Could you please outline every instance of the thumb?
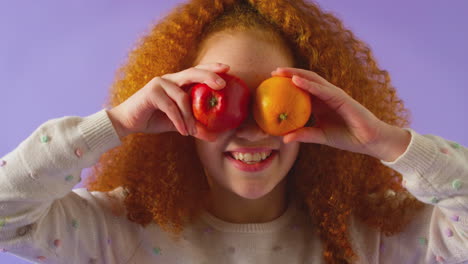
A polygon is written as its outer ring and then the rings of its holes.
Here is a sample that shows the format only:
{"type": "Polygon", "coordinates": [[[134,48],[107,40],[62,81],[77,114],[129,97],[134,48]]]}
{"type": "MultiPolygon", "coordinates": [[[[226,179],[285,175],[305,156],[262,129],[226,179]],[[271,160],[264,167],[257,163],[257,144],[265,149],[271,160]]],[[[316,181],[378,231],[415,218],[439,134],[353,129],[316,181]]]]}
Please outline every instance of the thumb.
{"type": "Polygon", "coordinates": [[[283,136],[283,142],[286,143],[297,141],[308,143],[326,144],[326,139],[322,129],[313,127],[303,127],[298,129],[283,136]]]}

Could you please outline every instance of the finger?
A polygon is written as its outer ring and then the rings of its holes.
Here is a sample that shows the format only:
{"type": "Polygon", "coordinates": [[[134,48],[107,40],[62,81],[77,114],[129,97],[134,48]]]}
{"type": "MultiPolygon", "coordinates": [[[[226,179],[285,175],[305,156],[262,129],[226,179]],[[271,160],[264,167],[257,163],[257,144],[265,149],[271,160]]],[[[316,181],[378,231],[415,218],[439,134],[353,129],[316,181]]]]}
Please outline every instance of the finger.
{"type": "Polygon", "coordinates": [[[322,129],[318,128],[304,127],[298,129],[283,136],[283,142],[286,143],[297,141],[308,143],[325,144],[326,144],[326,139],[325,134],[324,134],[322,129]]]}
{"type": "Polygon", "coordinates": [[[230,68],[230,66],[229,65],[217,62],[216,63],[202,64],[200,64],[193,67],[195,68],[207,70],[216,71],[223,71],[230,68]]]}
{"type": "Polygon", "coordinates": [[[190,131],[190,135],[195,135],[196,125],[195,127],[196,122],[193,114],[189,95],[185,92],[179,87],[168,80],[161,78],[160,82],[164,89],[167,95],[174,101],[175,101],[178,107],[182,114],[187,131],[190,131]]]}
{"type": "Polygon", "coordinates": [[[292,78],[293,74],[309,80],[314,81],[322,85],[334,85],[330,83],[325,79],[318,74],[314,72],[307,70],[295,68],[283,67],[278,67],[276,70],[271,73],[273,76],[277,76],[288,77],[292,78]]]}
{"type": "Polygon", "coordinates": [[[355,119],[358,117],[364,116],[372,113],[344,91],[338,88],[334,89],[333,86],[327,86],[318,84],[314,82],[303,79],[293,75],[292,81],[296,86],[309,92],[317,98],[324,102],[330,109],[334,111],[338,114],[348,123],[348,121],[355,119]]]}
{"type": "Polygon", "coordinates": [[[152,103],[159,109],[164,112],[173,123],[176,127],[180,134],[187,136],[188,134],[187,130],[181,115],[178,108],[176,104],[166,93],[163,89],[155,89],[155,96],[151,98],[152,103]]]}
{"type": "Polygon", "coordinates": [[[188,84],[197,83],[204,83],[211,87],[212,89],[219,90],[225,87],[226,84],[223,78],[220,77],[217,73],[227,72],[230,67],[217,63],[213,64],[203,65],[198,65],[194,67],[189,68],[180,72],[167,74],[162,77],[171,81],[175,84],[181,87],[188,84]]]}
{"type": "Polygon", "coordinates": [[[339,110],[341,106],[345,103],[347,97],[351,98],[342,90],[338,88],[334,90],[332,87],[324,85],[311,81],[302,78],[297,76],[293,76],[292,80],[294,84],[298,87],[303,89],[307,91],[324,102],[335,111],[339,110]]]}

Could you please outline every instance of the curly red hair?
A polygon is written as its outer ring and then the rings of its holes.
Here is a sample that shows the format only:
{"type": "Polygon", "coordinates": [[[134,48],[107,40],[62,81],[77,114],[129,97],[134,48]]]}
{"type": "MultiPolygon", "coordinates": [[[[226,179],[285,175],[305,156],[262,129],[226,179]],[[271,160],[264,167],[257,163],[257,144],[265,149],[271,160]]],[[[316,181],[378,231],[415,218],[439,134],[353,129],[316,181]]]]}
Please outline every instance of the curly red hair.
{"type": "MultiPolygon", "coordinates": [[[[301,0],[194,0],[178,6],[141,38],[129,55],[128,62],[118,70],[107,105],[114,107],[126,100],[154,77],[183,70],[192,66],[203,43],[212,33],[251,29],[265,32],[258,37],[270,36],[270,39],[285,43],[294,56],[296,67],[314,71],[344,91],[388,124],[403,127],[409,125],[409,112],[397,96],[387,71],[379,69],[370,48],[345,27],[337,17],[321,10],[318,4],[301,0]]],[[[349,216],[354,215],[368,225],[382,231],[385,235],[392,235],[402,231],[412,218],[409,213],[419,210],[424,205],[401,186],[402,175],[382,164],[377,158],[333,148],[323,145],[301,143],[297,160],[288,174],[288,193],[296,193],[314,223],[319,226],[319,232],[324,248],[323,255],[327,263],[345,263],[356,258],[351,246],[347,231],[349,216]]],[[[123,202],[129,220],[145,226],[153,221],[172,234],[180,234],[186,224],[196,218],[204,208],[199,198],[206,197],[209,189],[202,165],[196,154],[194,138],[182,136],[174,131],[160,134],[133,133],[122,140],[122,145],[103,154],[84,184],[91,191],[107,192],[122,186],[127,194],[123,202]]]]}

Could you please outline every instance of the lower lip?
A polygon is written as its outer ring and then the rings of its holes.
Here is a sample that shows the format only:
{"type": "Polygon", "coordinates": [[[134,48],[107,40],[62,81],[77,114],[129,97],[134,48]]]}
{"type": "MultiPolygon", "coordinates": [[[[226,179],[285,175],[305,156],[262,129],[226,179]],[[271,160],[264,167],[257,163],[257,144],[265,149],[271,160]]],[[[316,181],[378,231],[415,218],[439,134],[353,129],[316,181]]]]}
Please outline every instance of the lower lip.
{"type": "Polygon", "coordinates": [[[233,166],[243,171],[250,172],[257,172],[265,169],[269,166],[270,166],[273,160],[276,156],[277,155],[277,151],[272,151],[271,155],[266,159],[257,163],[252,164],[248,164],[238,160],[232,157],[230,153],[225,153],[225,155],[229,161],[233,164],[233,166]]]}

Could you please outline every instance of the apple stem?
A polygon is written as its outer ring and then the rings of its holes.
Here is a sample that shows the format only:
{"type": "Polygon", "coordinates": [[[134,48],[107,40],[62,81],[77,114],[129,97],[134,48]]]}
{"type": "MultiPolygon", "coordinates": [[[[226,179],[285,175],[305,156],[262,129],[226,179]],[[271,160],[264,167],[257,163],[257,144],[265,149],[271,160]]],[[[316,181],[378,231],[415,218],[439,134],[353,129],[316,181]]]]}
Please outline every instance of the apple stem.
{"type": "Polygon", "coordinates": [[[211,97],[209,103],[211,107],[215,107],[213,106],[217,105],[217,101],[216,97],[211,97]]]}
{"type": "Polygon", "coordinates": [[[287,119],[287,114],[283,113],[282,114],[281,113],[279,117],[281,122],[282,121],[283,121],[287,119]]]}

